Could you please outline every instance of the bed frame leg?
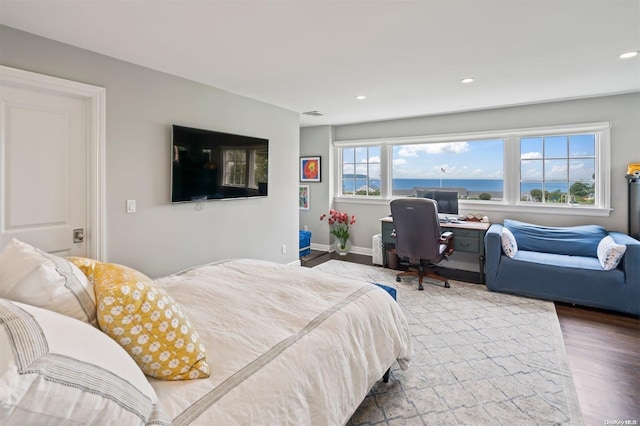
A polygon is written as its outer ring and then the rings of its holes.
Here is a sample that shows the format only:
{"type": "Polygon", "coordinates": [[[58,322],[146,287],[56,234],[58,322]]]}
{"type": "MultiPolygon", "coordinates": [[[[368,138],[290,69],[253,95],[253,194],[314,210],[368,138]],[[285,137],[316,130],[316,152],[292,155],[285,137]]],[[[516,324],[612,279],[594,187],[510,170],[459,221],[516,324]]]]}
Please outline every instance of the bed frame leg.
{"type": "Polygon", "coordinates": [[[384,383],[388,383],[390,374],[390,368],[384,373],[383,377],[383,381],[384,383]]]}

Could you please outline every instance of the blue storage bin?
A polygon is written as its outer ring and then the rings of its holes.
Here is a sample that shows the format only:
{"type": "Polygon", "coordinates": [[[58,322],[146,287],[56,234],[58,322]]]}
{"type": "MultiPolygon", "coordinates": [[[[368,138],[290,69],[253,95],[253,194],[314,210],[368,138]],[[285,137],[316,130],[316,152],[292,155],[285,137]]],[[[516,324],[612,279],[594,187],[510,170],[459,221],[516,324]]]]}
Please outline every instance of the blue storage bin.
{"type": "Polygon", "coordinates": [[[311,239],[312,233],[309,231],[299,231],[299,257],[307,256],[311,253],[310,246],[311,239]]]}

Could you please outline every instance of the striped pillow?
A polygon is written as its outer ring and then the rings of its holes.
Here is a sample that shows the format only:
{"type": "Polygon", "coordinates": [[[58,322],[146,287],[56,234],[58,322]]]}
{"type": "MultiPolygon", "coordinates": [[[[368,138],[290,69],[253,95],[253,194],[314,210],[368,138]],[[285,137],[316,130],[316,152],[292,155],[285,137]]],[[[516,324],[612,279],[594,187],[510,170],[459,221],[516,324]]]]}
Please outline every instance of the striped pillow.
{"type": "Polygon", "coordinates": [[[170,424],[170,420],[163,412],[153,388],[135,363],[126,352],[101,331],[84,323],[52,311],[0,298],[0,394],[4,397],[0,408],[0,424],[100,424],[129,425],[170,424]]]}
{"type": "Polygon", "coordinates": [[[80,320],[96,326],[96,307],[93,286],[82,272],[72,263],[65,259],[40,250],[16,239],[12,239],[0,254],[0,297],[48,309],[80,320]]]}

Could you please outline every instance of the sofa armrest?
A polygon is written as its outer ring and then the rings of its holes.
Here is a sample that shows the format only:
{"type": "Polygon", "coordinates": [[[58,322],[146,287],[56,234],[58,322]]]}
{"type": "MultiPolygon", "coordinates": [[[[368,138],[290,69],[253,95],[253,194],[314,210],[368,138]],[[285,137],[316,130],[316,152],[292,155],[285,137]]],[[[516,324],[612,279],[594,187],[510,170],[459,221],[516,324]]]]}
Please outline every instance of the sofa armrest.
{"type": "Polygon", "coordinates": [[[492,224],[487,231],[485,235],[485,275],[486,273],[485,281],[488,288],[491,288],[495,281],[500,265],[502,253],[501,238],[501,234],[503,226],[500,224],[492,224]]]}
{"type": "Polygon", "coordinates": [[[617,244],[622,244],[626,245],[626,251],[620,263],[619,267],[624,270],[625,276],[625,282],[629,284],[634,284],[638,289],[638,295],[640,298],[640,241],[620,232],[610,231],[609,234],[617,244]]]}

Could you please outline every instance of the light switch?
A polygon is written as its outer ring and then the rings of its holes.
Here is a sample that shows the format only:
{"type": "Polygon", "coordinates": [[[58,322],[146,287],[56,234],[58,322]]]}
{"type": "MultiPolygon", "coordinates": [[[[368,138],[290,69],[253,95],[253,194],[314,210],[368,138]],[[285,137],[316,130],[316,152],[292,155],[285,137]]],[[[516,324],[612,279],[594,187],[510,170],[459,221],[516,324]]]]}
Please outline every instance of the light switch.
{"type": "Polygon", "coordinates": [[[126,213],[135,213],[136,211],[136,200],[127,200],[126,203],[126,213]]]}

